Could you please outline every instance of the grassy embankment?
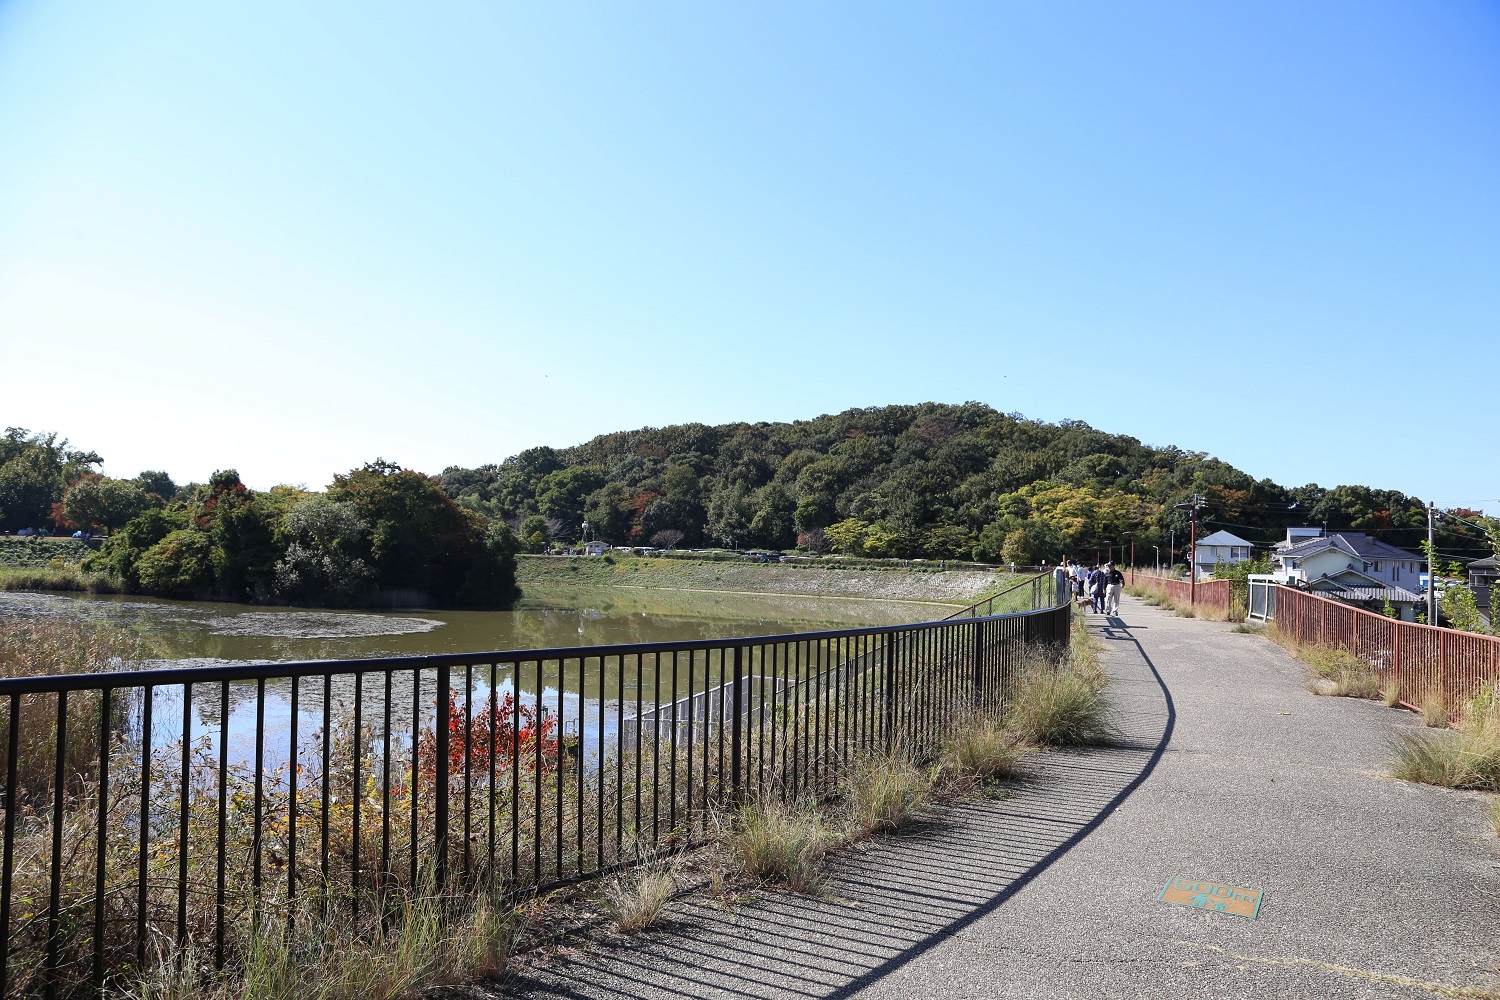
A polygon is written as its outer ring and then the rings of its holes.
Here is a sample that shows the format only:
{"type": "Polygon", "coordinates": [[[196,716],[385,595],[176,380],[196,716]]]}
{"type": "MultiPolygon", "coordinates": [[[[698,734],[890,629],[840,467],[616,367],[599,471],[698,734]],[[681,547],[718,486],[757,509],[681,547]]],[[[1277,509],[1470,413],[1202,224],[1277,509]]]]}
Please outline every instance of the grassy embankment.
{"type": "Polygon", "coordinates": [[[770,564],[633,557],[560,557],[523,555],[518,558],[517,580],[520,585],[578,585],[756,593],[817,597],[919,602],[963,607],[1001,589],[1013,578],[993,571],[968,569],[903,568],[897,561],[885,568],[843,567],[831,562],[807,564],[770,564]]]}
{"type": "Polygon", "coordinates": [[[107,579],[100,574],[84,572],[81,563],[92,550],[88,543],[70,538],[51,538],[0,536],[0,590],[50,590],[107,593],[112,591],[107,579]]]}

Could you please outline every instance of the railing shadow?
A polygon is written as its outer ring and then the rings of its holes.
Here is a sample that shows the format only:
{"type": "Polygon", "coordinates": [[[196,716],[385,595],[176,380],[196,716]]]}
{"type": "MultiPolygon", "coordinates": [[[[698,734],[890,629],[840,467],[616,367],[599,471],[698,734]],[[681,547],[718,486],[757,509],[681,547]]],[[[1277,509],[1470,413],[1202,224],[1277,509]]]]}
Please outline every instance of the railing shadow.
{"type": "Polygon", "coordinates": [[[963,803],[948,810],[941,819],[845,852],[818,899],[772,892],[739,909],[698,897],[674,908],[671,925],[632,942],[596,941],[586,959],[571,957],[516,973],[502,989],[503,995],[538,998],[708,997],[811,998],[834,1000],[850,997],[992,913],[1083,840],[1151,774],[1171,739],[1176,717],[1171,697],[1157,670],[1121,620],[1092,627],[1131,642],[1129,678],[1154,683],[1161,697],[1153,714],[1133,705],[1125,737],[1108,745],[1032,757],[1027,779],[1016,783],[1007,799],[963,803]]]}

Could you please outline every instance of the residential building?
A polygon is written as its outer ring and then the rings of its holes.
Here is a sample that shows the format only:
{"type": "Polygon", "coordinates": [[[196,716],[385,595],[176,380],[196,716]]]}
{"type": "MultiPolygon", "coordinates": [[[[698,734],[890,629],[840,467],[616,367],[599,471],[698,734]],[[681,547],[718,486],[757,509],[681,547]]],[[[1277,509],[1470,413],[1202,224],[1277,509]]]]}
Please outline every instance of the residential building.
{"type": "Polygon", "coordinates": [[[1250,560],[1252,556],[1252,543],[1226,531],[1220,530],[1196,541],[1196,562],[1200,580],[1212,575],[1218,565],[1232,565],[1250,560]]]}
{"type": "Polygon", "coordinates": [[[1423,557],[1387,544],[1363,533],[1336,533],[1319,537],[1299,538],[1291,536],[1273,552],[1273,576],[1277,582],[1317,592],[1321,595],[1380,610],[1389,602],[1404,620],[1413,620],[1424,599],[1418,592],[1424,562],[1423,557]]]}
{"type": "Polygon", "coordinates": [[[1469,584],[1475,595],[1477,606],[1482,609],[1490,609],[1492,588],[1500,582],[1500,568],[1497,568],[1497,557],[1493,556],[1471,562],[1468,566],[1469,584]]]}

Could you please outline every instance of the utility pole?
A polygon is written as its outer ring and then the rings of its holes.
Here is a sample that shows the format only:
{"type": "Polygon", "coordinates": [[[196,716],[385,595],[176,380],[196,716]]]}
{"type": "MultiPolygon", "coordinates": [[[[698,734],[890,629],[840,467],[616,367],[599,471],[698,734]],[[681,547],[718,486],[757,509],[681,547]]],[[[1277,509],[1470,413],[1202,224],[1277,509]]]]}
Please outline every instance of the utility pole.
{"type": "Polygon", "coordinates": [[[1199,497],[1195,492],[1191,512],[1191,549],[1189,569],[1190,575],[1190,604],[1196,606],[1197,565],[1196,560],[1196,515],[1199,503],[1199,497]]]}
{"type": "Polygon", "coordinates": [[[1176,504],[1174,509],[1190,511],[1190,555],[1189,566],[1190,592],[1190,604],[1196,605],[1196,578],[1197,574],[1196,553],[1196,514],[1204,498],[1195,493],[1190,503],[1176,504]]]}
{"type": "Polygon", "coordinates": [[[1428,543],[1428,591],[1427,596],[1428,612],[1427,617],[1429,625],[1437,625],[1435,554],[1434,521],[1434,506],[1430,500],[1427,511],[1428,543]]]}
{"type": "Polygon", "coordinates": [[[1174,564],[1175,566],[1175,525],[1170,529],[1169,550],[1169,555],[1167,568],[1170,573],[1174,564]]]}

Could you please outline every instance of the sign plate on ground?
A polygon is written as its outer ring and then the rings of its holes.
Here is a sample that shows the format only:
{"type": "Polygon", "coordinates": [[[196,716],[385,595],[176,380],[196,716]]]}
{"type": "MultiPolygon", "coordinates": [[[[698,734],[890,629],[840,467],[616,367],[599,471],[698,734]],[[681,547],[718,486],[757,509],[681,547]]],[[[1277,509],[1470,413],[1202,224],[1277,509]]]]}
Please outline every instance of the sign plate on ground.
{"type": "Polygon", "coordinates": [[[1262,890],[1200,880],[1185,876],[1179,876],[1170,879],[1158,897],[1160,901],[1252,918],[1258,915],[1262,894],[1262,890]]]}

